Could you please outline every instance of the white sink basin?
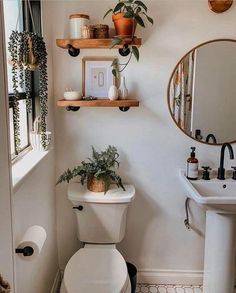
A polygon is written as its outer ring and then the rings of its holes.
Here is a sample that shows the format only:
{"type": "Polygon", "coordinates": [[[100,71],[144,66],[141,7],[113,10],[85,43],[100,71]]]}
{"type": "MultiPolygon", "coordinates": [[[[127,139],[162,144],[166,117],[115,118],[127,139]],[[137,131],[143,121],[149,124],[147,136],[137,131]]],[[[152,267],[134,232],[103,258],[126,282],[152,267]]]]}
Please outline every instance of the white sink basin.
{"type": "Polygon", "coordinates": [[[204,180],[200,179],[195,181],[187,179],[183,170],[180,170],[180,177],[183,184],[186,189],[187,193],[186,195],[191,198],[202,207],[206,209],[214,210],[219,213],[236,213],[236,180],[229,178],[224,179],[226,180],[219,180],[216,178],[209,180],[204,180]]]}
{"type": "Polygon", "coordinates": [[[235,262],[236,236],[236,182],[229,177],[222,181],[215,178],[207,181],[200,179],[195,181],[187,179],[183,170],[180,170],[180,178],[186,190],[186,196],[191,198],[200,206],[206,210],[205,250],[204,263],[204,272],[203,293],[233,293],[234,291],[235,262]]]}

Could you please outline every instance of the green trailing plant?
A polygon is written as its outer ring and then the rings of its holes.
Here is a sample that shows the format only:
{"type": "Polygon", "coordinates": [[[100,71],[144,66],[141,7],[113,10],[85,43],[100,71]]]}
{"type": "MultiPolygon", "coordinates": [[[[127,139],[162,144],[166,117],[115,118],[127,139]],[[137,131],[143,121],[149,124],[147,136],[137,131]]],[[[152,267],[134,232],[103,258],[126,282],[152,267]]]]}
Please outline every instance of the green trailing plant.
{"type": "Polygon", "coordinates": [[[31,70],[39,70],[39,90],[40,112],[42,136],[42,146],[46,148],[46,129],[47,131],[46,119],[48,112],[47,102],[48,100],[48,88],[47,65],[47,53],[45,43],[42,37],[35,33],[26,31],[20,32],[16,31],[12,31],[9,42],[10,63],[12,64],[12,75],[14,99],[13,104],[13,119],[15,139],[16,153],[20,152],[21,148],[20,134],[19,99],[19,89],[23,87],[26,94],[26,103],[28,112],[32,112],[32,98],[31,79],[32,77],[31,70]]]}
{"type": "Polygon", "coordinates": [[[82,161],[80,165],[66,171],[58,178],[57,184],[66,181],[68,184],[74,177],[81,177],[79,182],[83,185],[92,176],[98,179],[102,179],[105,183],[106,188],[105,189],[105,194],[109,188],[110,184],[115,183],[119,187],[125,190],[122,181],[121,176],[117,175],[114,169],[119,167],[119,163],[117,160],[119,156],[117,150],[114,146],[110,146],[105,150],[100,152],[96,151],[94,147],[92,147],[92,157],[87,159],[89,161],[82,161]]]}
{"type": "MultiPolygon", "coordinates": [[[[104,18],[111,13],[115,14],[122,13],[123,11],[125,19],[126,18],[133,19],[137,24],[144,28],[145,28],[145,24],[144,19],[145,18],[153,25],[154,21],[153,20],[147,13],[148,13],[148,9],[146,5],[141,1],[137,0],[119,0],[114,9],[110,9],[105,13],[104,18]]],[[[140,53],[139,55],[139,50],[137,46],[133,45],[125,44],[123,49],[124,53],[127,49],[128,50],[130,51],[128,59],[125,63],[119,63],[119,61],[117,57],[113,62],[112,66],[116,66],[115,67],[112,72],[115,77],[119,77],[119,73],[123,72],[130,62],[133,56],[135,57],[137,61],[139,61],[140,53]]],[[[123,42],[123,38],[121,37],[114,37],[112,41],[111,48],[115,47],[123,42]]],[[[131,44],[134,38],[134,34],[135,32],[133,28],[133,33],[131,39],[131,44]]]]}

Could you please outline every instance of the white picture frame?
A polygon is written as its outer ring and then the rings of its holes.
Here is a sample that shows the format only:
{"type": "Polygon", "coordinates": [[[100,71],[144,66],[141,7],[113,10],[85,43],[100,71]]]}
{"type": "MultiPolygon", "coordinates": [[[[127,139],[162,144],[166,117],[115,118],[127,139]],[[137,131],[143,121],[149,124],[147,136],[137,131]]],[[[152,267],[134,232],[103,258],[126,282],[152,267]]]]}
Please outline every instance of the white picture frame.
{"type": "Polygon", "coordinates": [[[112,73],[112,69],[115,67],[112,64],[115,58],[113,57],[101,57],[103,58],[95,57],[84,57],[82,61],[83,74],[82,75],[82,88],[84,97],[94,97],[98,99],[108,99],[108,92],[111,85],[116,85],[116,79],[112,73]]]}

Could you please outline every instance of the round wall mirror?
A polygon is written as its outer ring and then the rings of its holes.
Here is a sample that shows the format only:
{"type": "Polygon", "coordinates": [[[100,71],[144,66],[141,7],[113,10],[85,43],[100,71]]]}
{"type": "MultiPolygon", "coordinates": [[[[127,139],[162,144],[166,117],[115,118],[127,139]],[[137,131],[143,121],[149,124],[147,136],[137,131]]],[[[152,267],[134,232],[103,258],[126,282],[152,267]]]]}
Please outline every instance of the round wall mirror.
{"type": "Polygon", "coordinates": [[[225,142],[236,142],[236,40],[225,39],[221,39],[207,42],[196,47],[186,54],[177,64],[170,78],[168,89],[168,103],[171,116],[176,124],[185,134],[198,141],[209,144],[221,144],[225,142]]]}

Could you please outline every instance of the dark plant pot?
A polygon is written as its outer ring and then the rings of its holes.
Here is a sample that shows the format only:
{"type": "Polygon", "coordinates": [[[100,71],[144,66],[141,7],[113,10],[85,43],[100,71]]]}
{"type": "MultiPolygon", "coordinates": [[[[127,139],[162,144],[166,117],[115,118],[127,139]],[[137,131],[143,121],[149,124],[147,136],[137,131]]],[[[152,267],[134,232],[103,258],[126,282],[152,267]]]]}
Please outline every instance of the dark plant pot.
{"type": "Polygon", "coordinates": [[[130,38],[135,35],[134,34],[136,29],[137,22],[134,19],[130,18],[126,18],[124,17],[124,13],[117,13],[119,14],[114,14],[112,15],[112,19],[114,23],[116,34],[118,36],[123,37],[130,38]]]}
{"type": "Polygon", "coordinates": [[[135,293],[136,292],[137,278],[137,269],[132,263],[126,262],[128,272],[131,284],[131,293],[135,293]]]}
{"type": "Polygon", "coordinates": [[[98,179],[93,176],[89,176],[87,182],[87,186],[88,190],[92,191],[93,192],[105,192],[106,186],[105,181],[102,179],[98,179]]]}

